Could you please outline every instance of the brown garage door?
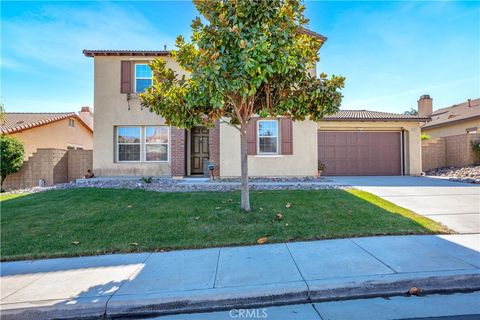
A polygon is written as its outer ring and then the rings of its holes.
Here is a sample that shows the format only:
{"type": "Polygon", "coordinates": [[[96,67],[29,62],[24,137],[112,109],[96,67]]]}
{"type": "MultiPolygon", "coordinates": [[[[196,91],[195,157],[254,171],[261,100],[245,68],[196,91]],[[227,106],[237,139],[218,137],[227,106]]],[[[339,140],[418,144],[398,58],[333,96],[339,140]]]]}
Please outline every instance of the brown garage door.
{"type": "Polygon", "coordinates": [[[324,175],[401,175],[401,136],[400,132],[332,132],[318,131],[318,159],[325,164],[324,175]]]}

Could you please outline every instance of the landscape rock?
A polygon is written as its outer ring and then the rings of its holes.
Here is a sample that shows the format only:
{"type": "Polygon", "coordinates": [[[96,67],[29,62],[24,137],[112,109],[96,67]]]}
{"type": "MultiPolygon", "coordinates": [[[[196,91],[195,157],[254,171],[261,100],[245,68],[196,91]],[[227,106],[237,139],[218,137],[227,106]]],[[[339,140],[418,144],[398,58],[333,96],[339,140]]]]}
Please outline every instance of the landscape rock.
{"type": "Polygon", "coordinates": [[[476,165],[473,165],[459,168],[457,167],[448,167],[433,169],[426,172],[426,176],[433,176],[444,177],[451,181],[462,182],[467,183],[480,184],[480,166],[476,165]]]}

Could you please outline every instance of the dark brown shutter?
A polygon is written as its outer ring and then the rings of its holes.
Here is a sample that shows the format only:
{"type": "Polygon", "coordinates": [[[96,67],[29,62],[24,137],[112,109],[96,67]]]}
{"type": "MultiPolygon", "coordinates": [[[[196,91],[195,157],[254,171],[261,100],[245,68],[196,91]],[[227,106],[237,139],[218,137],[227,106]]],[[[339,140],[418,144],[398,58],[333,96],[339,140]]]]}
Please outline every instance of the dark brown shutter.
{"type": "Polygon", "coordinates": [[[281,153],[284,155],[292,155],[293,153],[293,131],[292,126],[293,128],[292,120],[289,118],[281,118],[280,120],[281,144],[281,153]]]}
{"type": "Polygon", "coordinates": [[[132,91],[132,61],[121,61],[121,93],[131,93],[132,91]]]}
{"type": "Polygon", "coordinates": [[[257,119],[251,119],[248,124],[247,127],[247,146],[248,144],[247,153],[249,155],[253,155],[257,154],[257,119]]]}

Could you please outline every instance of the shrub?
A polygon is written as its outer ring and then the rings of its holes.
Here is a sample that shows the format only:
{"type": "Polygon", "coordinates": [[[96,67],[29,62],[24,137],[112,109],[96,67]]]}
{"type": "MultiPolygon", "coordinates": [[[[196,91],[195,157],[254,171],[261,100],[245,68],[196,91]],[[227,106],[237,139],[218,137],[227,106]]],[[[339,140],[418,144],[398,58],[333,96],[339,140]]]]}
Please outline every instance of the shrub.
{"type": "Polygon", "coordinates": [[[423,141],[431,139],[429,138],[431,137],[427,134],[421,134],[421,140],[423,141]]]}
{"type": "Polygon", "coordinates": [[[153,177],[151,176],[147,177],[143,177],[142,176],[141,181],[148,184],[153,182],[153,177]]]}
{"type": "Polygon", "coordinates": [[[3,190],[3,182],[8,175],[18,172],[21,168],[23,164],[24,154],[24,148],[22,143],[17,139],[13,137],[5,135],[0,135],[0,166],[1,176],[0,185],[0,189],[3,190]]]}

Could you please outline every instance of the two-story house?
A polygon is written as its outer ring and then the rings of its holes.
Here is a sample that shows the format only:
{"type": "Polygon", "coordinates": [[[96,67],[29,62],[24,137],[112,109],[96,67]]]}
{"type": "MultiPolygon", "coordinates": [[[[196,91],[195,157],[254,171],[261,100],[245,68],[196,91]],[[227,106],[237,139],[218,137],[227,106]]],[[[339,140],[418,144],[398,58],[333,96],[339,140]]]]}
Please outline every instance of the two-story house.
{"type": "MultiPolygon", "coordinates": [[[[240,175],[240,137],[237,130],[227,124],[219,123],[213,128],[197,127],[188,130],[167,126],[162,118],[148,110],[142,110],[138,95],[152,84],[152,73],[147,64],[153,59],[164,59],[169,67],[181,75],[186,74],[173,59],[168,51],[114,50],[83,50],[84,55],[94,59],[94,87],[95,123],[93,169],[97,176],[161,176],[182,177],[199,175],[204,172],[207,163],[214,163],[216,175],[222,177],[236,177],[240,175]]],[[[288,177],[317,176],[319,163],[325,164],[324,175],[417,175],[421,173],[420,122],[425,121],[425,117],[360,110],[341,111],[337,114],[329,116],[319,123],[312,121],[293,122],[287,118],[256,119],[248,130],[249,176],[288,177]]],[[[315,36],[325,38],[318,34],[311,32],[315,36]]]]}

